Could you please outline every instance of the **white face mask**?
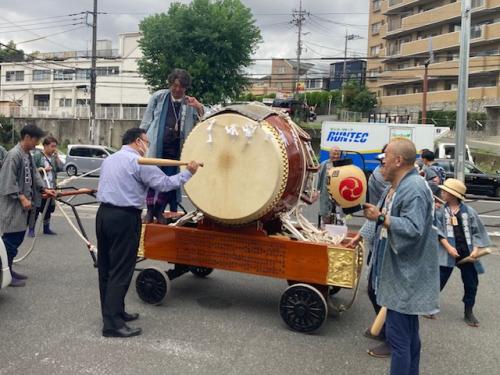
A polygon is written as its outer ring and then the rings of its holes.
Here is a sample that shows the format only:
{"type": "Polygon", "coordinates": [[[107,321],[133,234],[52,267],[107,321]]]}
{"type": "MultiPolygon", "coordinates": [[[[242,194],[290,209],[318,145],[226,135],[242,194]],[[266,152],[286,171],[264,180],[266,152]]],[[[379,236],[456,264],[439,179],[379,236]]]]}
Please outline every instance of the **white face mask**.
{"type": "Polygon", "coordinates": [[[140,154],[141,153],[143,157],[147,155],[149,150],[149,148],[147,144],[141,139],[139,137],[139,139],[141,142],[142,146],[140,150],[140,154]]]}

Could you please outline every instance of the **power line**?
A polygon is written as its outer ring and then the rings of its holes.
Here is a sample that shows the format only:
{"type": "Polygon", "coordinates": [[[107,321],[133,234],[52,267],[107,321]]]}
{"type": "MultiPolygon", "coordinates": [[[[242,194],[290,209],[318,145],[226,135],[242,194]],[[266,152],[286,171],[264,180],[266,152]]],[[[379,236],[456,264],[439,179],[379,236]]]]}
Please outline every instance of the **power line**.
{"type": "Polygon", "coordinates": [[[24,41],[18,42],[18,44],[24,44],[40,40],[45,39],[52,36],[58,35],[69,32],[86,27],[87,26],[80,26],[78,27],[69,29],[54,33],[44,36],[33,39],[28,40],[24,41]]]}
{"type": "MultiPolygon", "coordinates": [[[[22,24],[26,22],[38,21],[43,20],[68,17],[76,16],[82,14],[86,13],[84,12],[80,12],[78,13],[67,14],[65,15],[53,16],[38,18],[29,19],[19,20],[15,21],[19,24],[22,24]]],[[[3,25],[5,23],[0,23],[0,25],[3,25]]],[[[7,23],[11,23],[9,20],[7,23]]]]}
{"type": "MultiPolygon", "coordinates": [[[[19,25],[25,27],[32,26],[45,25],[49,25],[60,26],[57,24],[68,22],[80,20],[84,19],[84,17],[79,17],[81,18],[76,18],[66,19],[54,21],[40,22],[27,24],[19,25]]],[[[11,25],[7,26],[1,26],[0,24],[0,29],[11,28],[13,27],[11,25]]],[[[1,32],[5,32],[6,31],[0,30],[1,32]]]]}
{"type": "MultiPolygon", "coordinates": [[[[50,29],[63,27],[81,25],[79,24],[84,24],[84,22],[79,22],[75,23],[69,23],[60,25],[56,25],[40,27],[36,28],[28,29],[23,28],[22,31],[25,32],[29,32],[37,30],[50,29]]],[[[19,32],[19,30],[15,29],[11,30],[1,30],[2,33],[10,33],[19,32]]]]}

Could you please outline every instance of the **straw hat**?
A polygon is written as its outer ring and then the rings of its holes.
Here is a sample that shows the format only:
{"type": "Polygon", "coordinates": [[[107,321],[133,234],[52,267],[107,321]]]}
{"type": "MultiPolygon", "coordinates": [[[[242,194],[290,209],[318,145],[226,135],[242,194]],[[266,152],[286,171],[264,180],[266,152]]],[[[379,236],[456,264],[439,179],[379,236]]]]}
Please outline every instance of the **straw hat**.
{"type": "Polygon", "coordinates": [[[460,181],[456,179],[452,178],[447,178],[449,179],[446,179],[443,185],[439,185],[440,188],[445,191],[451,194],[461,200],[465,200],[466,186],[460,181]]]}

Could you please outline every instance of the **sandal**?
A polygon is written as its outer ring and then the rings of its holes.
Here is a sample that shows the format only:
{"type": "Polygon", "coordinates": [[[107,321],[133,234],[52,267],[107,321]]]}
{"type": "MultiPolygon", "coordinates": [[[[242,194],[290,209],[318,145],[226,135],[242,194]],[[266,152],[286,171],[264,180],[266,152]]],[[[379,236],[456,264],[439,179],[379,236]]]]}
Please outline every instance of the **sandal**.
{"type": "Polygon", "coordinates": [[[368,354],[373,357],[378,358],[387,358],[391,356],[391,349],[387,343],[383,343],[383,344],[368,350],[368,354]]]}

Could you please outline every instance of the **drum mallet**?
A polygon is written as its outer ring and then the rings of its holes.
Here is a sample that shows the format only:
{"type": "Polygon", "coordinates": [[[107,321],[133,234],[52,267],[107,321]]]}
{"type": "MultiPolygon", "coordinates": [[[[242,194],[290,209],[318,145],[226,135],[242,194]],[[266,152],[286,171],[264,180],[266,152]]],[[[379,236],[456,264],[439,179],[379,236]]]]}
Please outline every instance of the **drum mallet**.
{"type": "Polygon", "coordinates": [[[371,327],[370,328],[370,334],[373,336],[379,336],[384,325],[386,319],[387,309],[386,307],[382,307],[376,317],[371,327]]]}
{"type": "MultiPolygon", "coordinates": [[[[186,166],[190,163],[187,162],[169,159],[155,158],[138,158],[138,163],[142,165],[146,165],[167,166],[186,166]]],[[[198,163],[201,168],[205,165],[202,163],[198,163]]]]}

